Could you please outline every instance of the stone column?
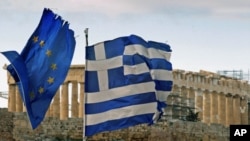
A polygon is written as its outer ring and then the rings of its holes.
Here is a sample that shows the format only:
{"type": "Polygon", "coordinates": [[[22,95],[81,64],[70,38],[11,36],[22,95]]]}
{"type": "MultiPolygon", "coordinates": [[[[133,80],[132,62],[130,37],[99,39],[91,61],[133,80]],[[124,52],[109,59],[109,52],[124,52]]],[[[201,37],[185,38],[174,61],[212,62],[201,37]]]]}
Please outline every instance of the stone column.
{"type": "Polygon", "coordinates": [[[218,94],[217,93],[213,91],[210,95],[211,104],[210,102],[211,106],[210,104],[210,113],[211,111],[210,116],[210,123],[218,123],[218,94]]]}
{"type": "Polygon", "coordinates": [[[79,109],[79,118],[83,118],[84,108],[84,101],[85,103],[84,96],[84,83],[80,83],[80,98],[79,102],[80,100],[79,109]]]}
{"type": "Polygon", "coordinates": [[[221,92],[218,96],[218,123],[224,125],[225,127],[226,123],[226,114],[225,109],[226,111],[226,105],[224,104],[226,104],[225,100],[226,102],[225,95],[222,93],[221,92]]]}
{"type": "Polygon", "coordinates": [[[181,109],[179,110],[181,110],[180,113],[180,118],[185,118],[187,116],[188,112],[188,106],[187,108],[188,99],[187,98],[189,89],[185,87],[183,87],[181,88],[180,99],[180,104],[179,105],[181,109]]]}
{"type": "Polygon", "coordinates": [[[63,82],[61,96],[60,111],[60,120],[67,120],[68,118],[68,107],[69,103],[68,98],[68,82],[65,82],[64,84],[63,82]]]}
{"type": "Polygon", "coordinates": [[[210,104],[211,106],[210,99],[210,93],[207,91],[206,90],[203,94],[203,122],[209,124],[210,124],[210,109],[211,111],[210,104]]]}
{"type": "Polygon", "coordinates": [[[240,124],[241,122],[240,106],[240,98],[238,95],[232,97],[233,99],[233,124],[240,124]]]}
{"type": "Polygon", "coordinates": [[[46,116],[47,117],[51,117],[53,114],[53,107],[50,103],[50,105],[47,110],[46,113],[45,117],[46,116]]]}
{"type": "Polygon", "coordinates": [[[248,121],[248,109],[249,111],[248,102],[247,96],[242,96],[240,99],[240,110],[241,120],[241,124],[245,124],[245,125],[249,124],[248,121]]]}
{"type": "Polygon", "coordinates": [[[51,106],[49,106],[46,112],[45,117],[50,117],[51,112],[50,107],[51,106]]]}
{"type": "Polygon", "coordinates": [[[59,118],[60,116],[60,88],[59,88],[56,93],[54,97],[52,107],[53,105],[53,114],[52,112],[53,116],[54,117],[59,118]]]}
{"type": "Polygon", "coordinates": [[[72,114],[71,117],[73,118],[77,118],[78,116],[78,85],[77,81],[73,81],[72,84],[72,89],[71,104],[71,110],[72,114]]]}
{"type": "Polygon", "coordinates": [[[233,119],[233,108],[232,95],[228,94],[226,96],[226,125],[228,128],[231,123],[232,123],[233,119]]]}
{"type": "Polygon", "coordinates": [[[181,96],[180,98],[181,92],[181,88],[179,86],[175,85],[173,89],[172,100],[173,105],[171,106],[173,106],[172,109],[173,107],[172,112],[172,118],[175,119],[179,119],[181,114],[181,104],[180,106],[181,102],[181,96]]]}
{"type": "Polygon", "coordinates": [[[26,112],[26,106],[23,104],[22,103],[23,107],[23,112],[26,112]]]}
{"type": "Polygon", "coordinates": [[[190,88],[188,92],[187,99],[188,99],[187,102],[187,106],[191,108],[191,109],[194,108],[195,108],[195,103],[194,105],[195,101],[195,90],[192,88],[190,88]]]}
{"type": "Polygon", "coordinates": [[[198,117],[200,120],[203,120],[203,97],[202,92],[203,94],[202,90],[198,89],[194,91],[195,93],[195,113],[199,112],[198,117]]]}
{"type": "Polygon", "coordinates": [[[17,85],[15,90],[17,91],[15,91],[16,99],[16,112],[22,112],[23,110],[23,105],[20,93],[18,87],[17,85]]]}
{"type": "Polygon", "coordinates": [[[14,84],[9,84],[9,88],[8,101],[8,111],[11,112],[15,112],[16,110],[16,85],[14,84]]]}

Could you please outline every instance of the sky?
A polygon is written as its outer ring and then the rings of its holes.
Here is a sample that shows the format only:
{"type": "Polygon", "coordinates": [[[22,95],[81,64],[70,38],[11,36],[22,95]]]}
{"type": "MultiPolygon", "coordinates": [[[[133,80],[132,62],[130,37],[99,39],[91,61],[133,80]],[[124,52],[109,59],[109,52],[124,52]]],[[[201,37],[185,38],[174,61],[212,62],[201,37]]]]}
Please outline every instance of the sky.
{"type": "MultiPolygon", "coordinates": [[[[174,69],[179,69],[197,72],[200,70],[205,70],[213,72],[220,70],[241,70],[246,73],[248,73],[250,66],[250,1],[246,0],[212,0],[208,1],[192,0],[181,0],[177,1],[169,0],[76,0],[27,0],[23,1],[13,0],[0,0],[0,16],[1,20],[0,25],[0,51],[15,50],[20,53],[25,45],[28,39],[38,25],[44,8],[49,8],[54,12],[70,23],[70,28],[75,31],[76,47],[72,64],[85,64],[84,54],[85,40],[84,29],[89,27],[89,45],[123,36],[127,36],[133,34],[140,36],[146,40],[151,40],[170,44],[172,51],[171,61],[174,69]]],[[[8,91],[6,71],[2,69],[2,65],[10,63],[0,54],[0,92],[8,91]]],[[[0,98],[0,107],[7,106],[7,100],[0,98]]]]}

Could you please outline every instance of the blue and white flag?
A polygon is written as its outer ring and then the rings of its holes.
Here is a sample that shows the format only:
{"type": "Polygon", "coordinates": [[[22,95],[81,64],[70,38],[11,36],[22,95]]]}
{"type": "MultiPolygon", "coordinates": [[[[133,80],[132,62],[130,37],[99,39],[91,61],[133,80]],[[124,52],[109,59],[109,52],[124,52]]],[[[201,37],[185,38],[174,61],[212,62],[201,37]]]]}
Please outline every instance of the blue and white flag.
{"type": "Polygon", "coordinates": [[[171,54],[171,50],[169,45],[152,41],[147,42],[135,35],[124,37],[120,37],[116,39],[96,44],[95,45],[86,47],[86,59],[85,82],[85,91],[86,95],[85,108],[85,136],[90,136],[100,132],[120,129],[144,123],[148,123],[150,124],[159,119],[163,111],[162,110],[166,105],[166,99],[172,88],[172,65],[169,60],[171,54]]]}

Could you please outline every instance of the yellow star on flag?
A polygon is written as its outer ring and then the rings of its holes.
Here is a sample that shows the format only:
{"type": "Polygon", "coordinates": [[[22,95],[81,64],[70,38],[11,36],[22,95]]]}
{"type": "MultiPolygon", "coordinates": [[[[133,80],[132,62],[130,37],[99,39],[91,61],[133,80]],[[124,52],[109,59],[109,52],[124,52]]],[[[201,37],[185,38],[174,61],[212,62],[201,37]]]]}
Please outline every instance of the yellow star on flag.
{"type": "Polygon", "coordinates": [[[52,54],[52,51],[51,50],[47,50],[46,53],[46,54],[49,58],[52,54]]]}
{"type": "Polygon", "coordinates": [[[49,77],[47,81],[50,85],[51,84],[54,82],[54,78],[53,77],[49,77]]]}
{"type": "Polygon", "coordinates": [[[51,66],[52,71],[53,70],[56,70],[57,68],[57,66],[54,62],[51,66]]]}
{"type": "Polygon", "coordinates": [[[39,90],[38,90],[41,95],[44,91],[44,88],[42,87],[40,87],[39,90]]]}
{"type": "Polygon", "coordinates": [[[39,44],[41,48],[42,47],[45,45],[45,41],[43,40],[41,40],[39,44]]]}
{"type": "Polygon", "coordinates": [[[32,40],[33,40],[34,43],[38,42],[38,36],[34,36],[32,40]]]}

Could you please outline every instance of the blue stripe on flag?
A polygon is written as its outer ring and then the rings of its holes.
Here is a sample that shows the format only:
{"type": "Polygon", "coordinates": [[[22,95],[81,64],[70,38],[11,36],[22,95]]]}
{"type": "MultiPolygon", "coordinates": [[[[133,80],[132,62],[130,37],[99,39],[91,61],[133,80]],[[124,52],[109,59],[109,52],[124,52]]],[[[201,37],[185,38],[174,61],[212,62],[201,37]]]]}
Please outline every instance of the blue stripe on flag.
{"type": "Polygon", "coordinates": [[[124,55],[123,57],[123,61],[124,65],[135,65],[143,63],[143,62],[147,64],[150,69],[157,69],[172,70],[172,64],[168,61],[164,59],[149,59],[143,56],[141,56],[137,54],[135,55],[124,55]]]}
{"type": "Polygon", "coordinates": [[[158,80],[154,80],[156,85],[156,90],[165,91],[171,91],[173,82],[171,81],[166,81],[158,80]]]}
{"type": "Polygon", "coordinates": [[[85,56],[87,60],[96,60],[94,48],[94,46],[88,46],[90,47],[86,47],[86,54],[85,55],[87,56],[85,56]]]}
{"type": "Polygon", "coordinates": [[[112,41],[108,41],[104,42],[105,49],[106,55],[106,57],[107,59],[122,55],[123,55],[124,49],[124,47],[120,47],[121,44],[123,44],[123,41],[119,39],[116,39],[112,41]]]}
{"type": "Polygon", "coordinates": [[[161,69],[168,70],[172,70],[172,64],[169,62],[163,59],[148,59],[146,60],[150,62],[150,64],[149,64],[151,69],[161,69]]]}
{"type": "Polygon", "coordinates": [[[98,79],[97,72],[95,71],[85,71],[85,79],[89,80],[87,81],[89,82],[85,83],[85,91],[88,92],[95,92],[99,91],[98,79]]]}
{"type": "Polygon", "coordinates": [[[86,111],[86,114],[95,114],[103,112],[114,109],[129,106],[139,104],[150,103],[156,101],[155,93],[153,92],[149,92],[147,93],[135,94],[135,95],[123,97],[115,99],[109,101],[99,102],[101,103],[88,104],[88,103],[85,105],[87,109],[89,109],[90,110],[86,111]],[[121,104],[116,104],[119,103],[121,104]]]}
{"type": "Polygon", "coordinates": [[[123,67],[118,67],[120,68],[110,69],[108,70],[109,88],[110,89],[118,87],[126,86],[132,84],[137,84],[143,82],[148,82],[152,81],[152,79],[150,73],[145,73],[137,75],[126,75],[126,76],[123,74],[124,70],[123,72],[123,67]]]}
{"type": "Polygon", "coordinates": [[[131,117],[118,119],[116,120],[111,120],[101,123],[94,125],[86,126],[85,133],[86,136],[90,136],[96,133],[102,132],[105,131],[110,131],[125,128],[138,124],[147,123],[147,122],[151,122],[152,118],[154,114],[142,114],[144,115],[139,115],[131,117]]]}
{"type": "Polygon", "coordinates": [[[122,40],[127,41],[124,44],[124,46],[130,45],[137,44],[144,46],[146,48],[153,48],[168,52],[169,52],[173,51],[171,50],[169,45],[162,43],[153,41],[149,41],[147,42],[140,37],[136,36],[137,35],[132,35],[130,36],[125,39],[122,40]]]}
{"type": "Polygon", "coordinates": [[[172,51],[169,45],[166,44],[153,41],[148,41],[149,47],[157,49],[168,52],[172,52],[172,51]]]}
{"type": "Polygon", "coordinates": [[[123,55],[123,64],[126,65],[133,65],[140,64],[145,62],[149,62],[148,61],[144,59],[146,58],[138,54],[134,54],[136,55],[123,55]]]}

